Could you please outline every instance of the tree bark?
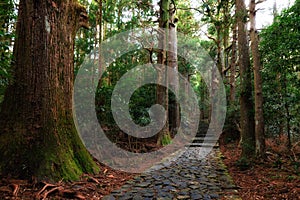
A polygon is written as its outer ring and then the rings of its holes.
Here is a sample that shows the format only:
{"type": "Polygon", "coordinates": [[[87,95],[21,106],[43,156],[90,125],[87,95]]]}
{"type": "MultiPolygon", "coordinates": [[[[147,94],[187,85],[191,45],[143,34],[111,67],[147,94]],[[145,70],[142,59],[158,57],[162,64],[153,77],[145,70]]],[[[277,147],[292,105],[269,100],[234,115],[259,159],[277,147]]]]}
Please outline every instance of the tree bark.
{"type": "Polygon", "coordinates": [[[177,96],[178,98],[179,86],[178,68],[177,51],[177,37],[176,26],[174,21],[175,13],[175,5],[171,4],[170,6],[169,13],[170,23],[168,29],[169,27],[168,38],[168,43],[167,64],[169,68],[170,66],[170,71],[168,71],[168,78],[170,82],[170,88],[173,88],[175,95],[174,93],[175,98],[170,99],[169,106],[169,116],[170,132],[174,135],[175,135],[179,126],[180,122],[180,110],[179,105],[176,99],[177,96]]]}
{"type": "Polygon", "coordinates": [[[237,52],[237,25],[238,24],[234,23],[232,33],[233,31],[232,42],[231,58],[230,69],[230,104],[233,106],[236,100],[236,77],[235,79],[236,74],[236,70],[237,52]]]}
{"type": "Polygon", "coordinates": [[[258,45],[259,45],[258,36],[256,28],[256,18],[255,20],[256,14],[256,4],[255,0],[251,0],[249,5],[250,11],[250,28],[251,48],[253,60],[254,78],[255,105],[255,129],[256,151],[256,156],[259,157],[264,157],[265,155],[265,136],[264,127],[263,106],[262,83],[261,71],[262,67],[259,50],[258,45]]]}
{"type": "Polygon", "coordinates": [[[224,1],[223,10],[223,22],[224,20],[223,29],[223,65],[224,65],[222,73],[225,78],[226,76],[226,72],[225,70],[229,67],[229,63],[228,59],[229,55],[227,48],[228,50],[230,39],[230,33],[232,21],[231,23],[230,19],[231,15],[230,8],[230,1],[224,1]]]}
{"type": "MultiPolygon", "coordinates": [[[[99,5],[98,11],[99,17],[97,14],[97,20],[96,24],[97,28],[97,30],[99,25],[98,36],[98,46],[99,44],[98,50],[98,54],[99,56],[98,61],[99,59],[98,68],[98,73],[101,74],[102,74],[103,67],[102,54],[102,50],[101,45],[103,36],[102,32],[103,26],[102,27],[103,21],[103,14],[102,10],[103,8],[103,4],[102,0],[99,0],[97,1],[99,5]]],[[[101,88],[102,82],[100,79],[98,87],[101,88]]],[[[96,40],[95,43],[97,44],[96,40]]]]}
{"type": "Polygon", "coordinates": [[[288,96],[287,83],[287,79],[286,75],[287,77],[286,73],[284,76],[284,80],[283,84],[285,97],[283,100],[286,113],[286,123],[287,129],[288,143],[287,145],[289,150],[290,150],[292,146],[291,139],[291,127],[290,122],[291,120],[289,106],[287,100],[288,96]]]}
{"type": "Polygon", "coordinates": [[[92,158],[85,148],[77,132],[73,121],[72,108],[74,69],[73,59],[74,55],[74,42],[76,31],[82,26],[87,26],[87,17],[85,9],[74,0],[64,1],[21,0],[19,6],[16,41],[14,48],[14,60],[13,64],[14,76],[14,81],[7,90],[0,115],[1,132],[0,137],[0,170],[2,176],[12,176],[18,178],[30,178],[34,177],[40,180],[69,180],[78,179],[81,174],[97,172],[98,169],[92,158]]]}
{"type": "Polygon", "coordinates": [[[241,116],[240,120],[241,130],[241,137],[242,157],[247,159],[252,158],[255,154],[255,144],[254,121],[254,114],[252,98],[252,92],[251,71],[250,64],[249,47],[247,33],[247,17],[248,15],[244,0],[236,0],[237,17],[238,31],[238,45],[239,57],[240,79],[240,108],[241,116]]]}
{"type": "MultiPolygon", "coordinates": [[[[161,85],[159,84],[167,85],[168,83],[168,78],[167,69],[163,71],[163,68],[159,68],[161,69],[157,69],[158,81],[157,89],[156,94],[156,102],[164,107],[166,112],[166,116],[170,115],[168,113],[169,106],[167,105],[169,104],[168,99],[168,88],[161,85]]],[[[168,0],[160,0],[159,4],[160,6],[159,27],[168,30],[169,24],[169,11],[170,1],[168,0]]],[[[165,65],[167,64],[167,35],[169,34],[162,31],[159,34],[160,38],[159,39],[159,48],[157,58],[158,56],[158,64],[165,65]]],[[[157,135],[157,145],[162,145],[162,141],[164,137],[169,136],[170,136],[169,129],[169,121],[168,116],[164,127],[157,135]]]]}
{"type": "Polygon", "coordinates": [[[179,105],[176,99],[177,94],[178,96],[179,84],[178,72],[177,49],[177,36],[175,22],[175,5],[168,0],[161,0],[159,4],[160,6],[160,10],[159,27],[164,29],[166,31],[160,33],[159,45],[161,49],[158,54],[158,63],[170,67],[165,70],[158,69],[158,84],[161,84],[164,80],[164,84],[173,89],[175,98],[170,100],[169,95],[168,88],[157,85],[157,103],[164,106],[167,112],[167,118],[166,123],[163,129],[158,134],[157,144],[160,145],[162,144],[162,140],[165,136],[170,139],[171,133],[175,134],[180,123],[180,114],[179,105]]]}

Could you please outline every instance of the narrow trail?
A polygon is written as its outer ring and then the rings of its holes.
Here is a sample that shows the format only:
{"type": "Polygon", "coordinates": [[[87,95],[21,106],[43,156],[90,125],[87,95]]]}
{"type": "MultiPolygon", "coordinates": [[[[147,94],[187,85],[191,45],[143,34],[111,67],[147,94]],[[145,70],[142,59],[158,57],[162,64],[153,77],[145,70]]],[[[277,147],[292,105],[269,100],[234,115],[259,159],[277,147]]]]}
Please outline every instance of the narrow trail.
{"type": "Polygon", "coordinates": [[[145,200],[158,199],[201,199],[205,200],[216,199],[239,199],[237,190],[222,161],[222,156],[218,148],[214,147],[212,151],[203,159],[199,159],[200,151],[204,148],[208,148],[215,144],[211,144],[209,140],[203,143],[207,127],[200,127],[199,131],[194,140],[193,143],[186,147],[186,151],[176,160],[158,170],[148,172],[137,176],[125,184],[119,189],[114,191],[109,195],[104,197],[103,199],[108,200],[120,199],[124,200],[129,199],[137,200],[141,199],[145,200]]]}

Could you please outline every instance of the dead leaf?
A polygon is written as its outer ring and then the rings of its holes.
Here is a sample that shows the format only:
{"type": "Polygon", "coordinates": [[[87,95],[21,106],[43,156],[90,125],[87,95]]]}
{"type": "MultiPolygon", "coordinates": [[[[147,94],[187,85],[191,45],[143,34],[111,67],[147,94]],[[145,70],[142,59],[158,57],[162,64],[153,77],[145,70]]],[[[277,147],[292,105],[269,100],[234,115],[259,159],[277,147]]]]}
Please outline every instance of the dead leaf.
{"type": "Polygon", "coordinates": [[[52,5],[54,8],[58,8],[57,7],[56,3],[52,1],[52,5]]]}

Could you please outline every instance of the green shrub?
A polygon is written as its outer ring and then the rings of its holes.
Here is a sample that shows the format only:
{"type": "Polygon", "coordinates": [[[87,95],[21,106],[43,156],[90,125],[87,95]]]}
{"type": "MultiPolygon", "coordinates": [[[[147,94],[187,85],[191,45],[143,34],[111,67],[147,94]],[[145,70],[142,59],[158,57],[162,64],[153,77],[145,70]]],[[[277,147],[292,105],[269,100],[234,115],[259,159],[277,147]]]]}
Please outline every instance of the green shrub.
{"type": "Polygon", "coordinates": [[[251,166],[250,162],[247,158],[243,157],[240,158],[240,159],[236,161],[235,165],[241,170],[246,170],[250,168],[251,166]]]}

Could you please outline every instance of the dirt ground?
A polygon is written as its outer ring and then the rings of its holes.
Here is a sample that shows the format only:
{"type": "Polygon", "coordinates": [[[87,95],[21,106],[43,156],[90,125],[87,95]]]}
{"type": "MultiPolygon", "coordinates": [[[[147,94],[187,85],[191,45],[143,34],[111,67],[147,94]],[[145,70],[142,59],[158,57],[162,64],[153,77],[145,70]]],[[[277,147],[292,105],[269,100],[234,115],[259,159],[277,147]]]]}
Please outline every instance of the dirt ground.
{"type": "Polygon", "coordinates": [[[292,161],[292,155],[284,154],[277,151],[275,146],[274,149],[270,143],[267,143],[267,158],[264,160],[255,160],[250,163],[245,163],[238,161],[240,156],[241,151],[238,147],[238,141],[233,143],[225,144],[221,144],[221,151],[224,156],[224,163],[228,168],[229,172],[238,188],[240,197],[244,200],[258,200],[262,199],[283,200],[296,200],[300,199],[300,168],[299,163],[292,161]]]}
{"type": "MultiPolygon", "coordinates": [[[[267,141],[267,158],[264,160],[255,160],[250,163],[239,161],[241,151],[237,142],[225,143],[220,141],[220,148],[223,155],[223,160],[229,172],[238,188],[240,197],[245,200],[258,200],[262,199],[283,200],[296,200],[300,199],[300,162],[295,162],[295,158],[300,155],[300,147],[291,153],[285,149],[282,145],[285,141],[267,141]]],[[[40,182],[24,180],[17,180],[9,178],[2,178],[0,181],[0,199],[22,199],[26,200],[39,199],[99,199],[122,186],[126,181],[130,179],[135,175],[114,170],[104,165],[99,163],[101,171],[98,175],[83,175],[81,180],[72,182],[60,182],[56,183],[40,182]]]]}
{"type": "Polygon", "coordinates": [[[99,164],[101,171],[98,175],[93,176],[89,175],[83,175],[80,181],[68,182],[60,182],[53,184],[45,182],[39,182],[20,180],[11,179],[7,178],[3,178],[0,182],[0,199],[14,199],[18,200],[20,199],[24,200],[43,199],[53,199],[57,200],[62,199],[100,199],[104,196],[110,193],[111,191],[120,187],[128,180],[132,178],[135,175],[114,170],[104,165],[99,164]]]}

